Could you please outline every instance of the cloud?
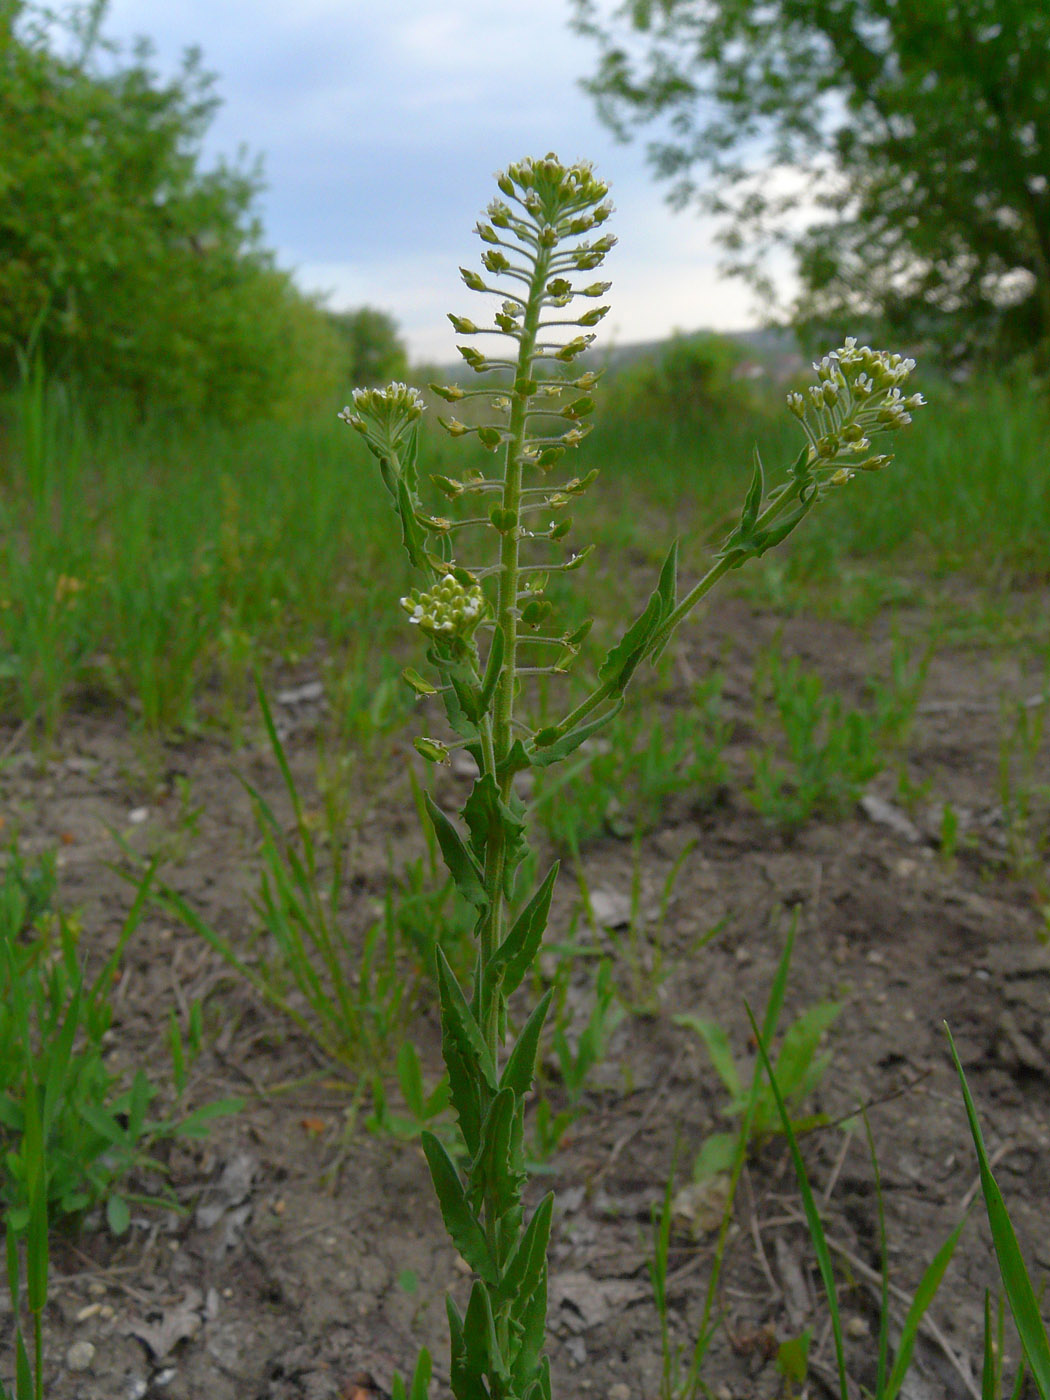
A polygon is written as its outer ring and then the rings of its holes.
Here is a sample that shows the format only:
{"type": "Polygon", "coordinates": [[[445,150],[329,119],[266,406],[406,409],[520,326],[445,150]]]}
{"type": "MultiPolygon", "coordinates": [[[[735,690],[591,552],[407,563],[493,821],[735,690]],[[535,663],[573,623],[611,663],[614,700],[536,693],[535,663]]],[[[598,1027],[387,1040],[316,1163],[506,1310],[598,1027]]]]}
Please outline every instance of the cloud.
{"type": "Polygon", "coordinates": [[[449,361],[455,353],[446,310],[465,312],[471,299],[458,280],[457,265],[474,260],[473,222],[493,194],[492,174],[512,159],[553,149],[569,160],[587,156],[613,185],[619,246],[610,260],[614,302],[609,321],[621,341],[657,337],[675,327],[746,325],[755,320],[748,291],[718,276],[709,225],[669,211],[645,167],[642,146],[615,144],[577,83],[595,65],[594,47],[568,29],[566,0],[532,0],[529,6],[498,5],[489,0],[388,0],[380,7],[335,0],[225,0],[184,0],[162,8],[149,0],[111,0],[106,29],[121,38],[144,32],[154,38],[160,70],[171,73],[186,45],[199,42],[224,102],[207,139],[208,157],[232,153],[242,144],[263,155],[267,186],[261,205],[268,241],[308,290],[329,289],[334,307],[370,304],[393,312],[417,356],[449,361]]]}

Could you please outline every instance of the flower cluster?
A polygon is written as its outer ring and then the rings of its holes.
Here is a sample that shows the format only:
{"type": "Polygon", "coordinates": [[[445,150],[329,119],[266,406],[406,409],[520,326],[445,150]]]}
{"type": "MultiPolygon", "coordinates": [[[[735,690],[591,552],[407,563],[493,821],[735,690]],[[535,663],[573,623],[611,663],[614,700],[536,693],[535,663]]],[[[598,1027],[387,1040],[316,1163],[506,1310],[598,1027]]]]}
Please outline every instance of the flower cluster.
{"type": "Polygon", "coordinates": [[[424,593],[414,589],[411,594],[400,599],[400,603],[408,615],[411,623],[432,636],[447,639],[468,637],[483,617],[486,605],[482,589],[476,584],[463,584],[453,573],[448,573],[436,584],[424,593]]]}
{"type": "Polygon", "coordinates": [[[838,349],[814,364],[818,382],[808,388],[808,396],[794,391],[787,396],[788,408],[800,421],[811,445],[809,467],[834,468],[831,480],[834,484],[850,479],[854,469],[877,471],[892,461],[892,455],[872,453],[871,439],[877,434],[900,429],[912,421],[910,411],[924,405],[925,401],[920,393],[905,397],[901,388],[915,366],[915,361],[900,355],[860,346],[852,336],[838,349]]]}
{"type": "Polygon", "coordinates": [[[594,305],[574,316],[565,311],[577,296],[592,301],[603,297],[610,284],[604,281],[583,282],[574,275],[598,268],[617,240],[607,233],[592,240],[584,237],[609,217],[608,188],[584,162],[565,166],[552,154],[542,159],[517,162],[496,178],[502,197],[493,200],[475,230],[485,247],[481,260],[483,271],[460,269],[467,288],[501,297],[490,326],[450,313],[452,327],[463,336],[496,335],[514,342],[512,359],[491,355],[472,345],[456,346],[463,360],[477,373],[509,371],[509,380],[498,391],[432,384],[432,390],[451,404],[467,398],[488,399],[499,420],[474,425],[453,417],[438,420],[453,437],[475,434],[490,452],[509,446],[518,462],[548,471],[565,449],[577,445],[588,429],[581,421],[594,410],[594,402],[588,393],[598,378],[593,372],[570,378],[555,370],[582,355],[596,338],[591,331],[607,314],[608,306],[594,305]],[[510,420],[513,400],[517,401],[525,432],[511,433],[510,420]],[[561,396],[575,391],[580,395],[567,402],[561,396]]]}
{"type": "Polygon", "coordinates": [[[420,392],[401,382],[394,382],[383,388],[366,389],[358,388],[352,392],[353,406],[345,406],[338,417],[364,435],[370,447],[380,455],[394,451],[410,425],[422,415],[425,405],[420,392]]]}

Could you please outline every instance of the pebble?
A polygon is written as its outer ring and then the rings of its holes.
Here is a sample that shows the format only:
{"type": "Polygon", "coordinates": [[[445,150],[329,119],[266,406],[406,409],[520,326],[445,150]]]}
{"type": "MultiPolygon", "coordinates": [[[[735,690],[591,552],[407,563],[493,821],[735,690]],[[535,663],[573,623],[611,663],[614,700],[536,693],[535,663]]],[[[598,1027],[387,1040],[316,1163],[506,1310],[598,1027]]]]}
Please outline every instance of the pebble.
{"type": "Polygon", "coordinates": [[[69,1370],[77,1372],[88,1370],[92,1365],[95,1355],[96,1349],[94,1345],[87,1341],[78,1341],[70,1346],[66,1353],[66,1364],[69,1370]]]}
{"type": "Polygon", "coordinates": [[[629,1385],[622,1383],[617,1383],[610,1386],[608,1393],[608,1400],[631,1400],[631,1391],[629,1385]]]}

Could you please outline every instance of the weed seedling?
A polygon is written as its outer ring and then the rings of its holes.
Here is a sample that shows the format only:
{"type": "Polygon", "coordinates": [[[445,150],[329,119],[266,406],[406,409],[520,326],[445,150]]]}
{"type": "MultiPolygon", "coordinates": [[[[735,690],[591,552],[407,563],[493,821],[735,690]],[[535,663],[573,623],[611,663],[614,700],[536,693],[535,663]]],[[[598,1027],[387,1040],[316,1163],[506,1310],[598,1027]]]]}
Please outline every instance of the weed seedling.
{"type": "MultiPolygon", "coordinates": [[[[756,1095],[750,1087],[746,1087],[746,1073],[733,1057],[728,1035],[717,1021],[687,1013],[674,1016],[674,1023],[698,1033],[730,1098],[722,1112],[727,1118],[740,1118],[750,1112],[750,1152],[781,1130],[777,1104],[768,1084],[762,1078],[756,1095]]],[[[803,1011],[784,1033],[775,1067],[783,1097],[794,1115],[823,1078],[831,1058],[829,1053],[817,1054],[824,1036],[842,1010],[842,1003],[827,1001],[817,1003],[803,1011]]],[[[738,1132],[708,1136],[693,1165],[694,1180],[700,1181],[730,1169],[736,1151],[738,1132]]],[[[826,1122],[823,1115],[792,1116],[792,1127],[797,1134],[826,1122]]],[[[770,1018],[768,1006],[765,1020],[775,1034],[778,1018],[770,1018]]],[[[794,926],[786,950],[789,959],[794,933],[794,926]]]]}

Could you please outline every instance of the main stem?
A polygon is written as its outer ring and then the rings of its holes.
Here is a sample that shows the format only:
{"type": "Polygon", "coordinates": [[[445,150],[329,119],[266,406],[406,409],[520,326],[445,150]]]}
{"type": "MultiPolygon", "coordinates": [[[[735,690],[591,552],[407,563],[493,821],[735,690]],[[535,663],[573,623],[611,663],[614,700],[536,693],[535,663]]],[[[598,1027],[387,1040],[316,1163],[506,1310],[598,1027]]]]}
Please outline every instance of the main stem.
{"type": "MultiPolygon", "coordinates": [[[[520,335],[506,449],[502,509],[514,523],[501,533],[498,583],[497,624],[503,636],[504,656],[493,705],[491,759],[503,800],[510,795],[513,773],[498,774],[511,748],[516,669],[519,568],[519,542],[523,460],[529,396],[527,392],[551,254],[549,249],[537,249],[520,335]]],[[[506,856],[505,832],[498,823],[487,844],[484,876],[489,908],[480,932],[479,973],[481,977],[501,940],[504,903],[504,879],[506,856]]],[[[502,1002],[498,992],[486,1007],[483,1034],[497,1066],[501,1046],[502,1002]]]]}

